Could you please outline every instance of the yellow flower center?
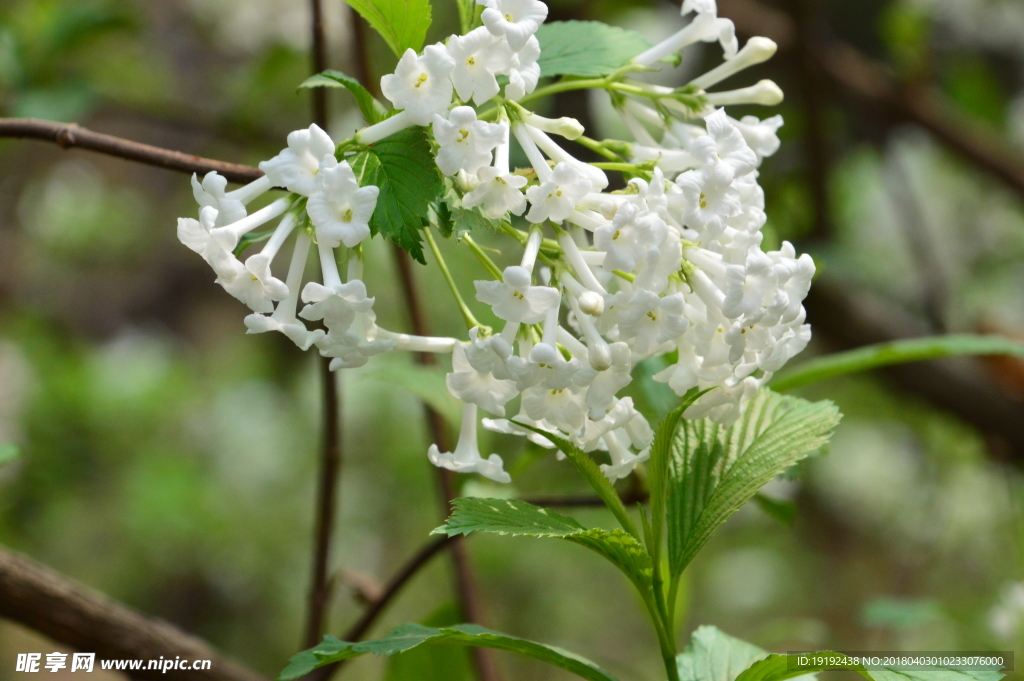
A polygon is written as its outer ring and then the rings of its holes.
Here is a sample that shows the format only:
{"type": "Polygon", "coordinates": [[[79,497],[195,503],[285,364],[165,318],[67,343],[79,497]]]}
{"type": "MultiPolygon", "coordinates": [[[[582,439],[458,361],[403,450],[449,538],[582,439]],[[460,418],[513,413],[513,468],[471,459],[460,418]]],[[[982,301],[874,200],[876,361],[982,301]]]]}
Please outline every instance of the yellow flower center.
{"type": "Polygon", "coordinates": [[[428,75],[426,72],[422,72],[418,77],[414,87],[418,88],[424,83],[428,80],[428,75]]]}
{"type": "Polygon", "coordinates": [[[509,14],[505,14],[505,17],[506,21],[510,22],[514,22],[514,21],[513,17],[509,14]]]}
{"type": "Polygon", "coordinates": [[[699,204],[701,209],[706,209],[708,205],[708,203],[706,197],[704,193],[701,193],[699,199],[699,204]]]}
{"type": "Polygon", "coordinates": [[[474,66],[476,62],[475,57],[471,56],[466,59],[466,63],[470,66],[474,66]]]}
{"type": "Polygon", "coordinates": [[[461,142],[465,141],[468,137],[470,133],[467,129],[463,128],[459,130],[459,135],[456,142],[461,142]]]}
{"type": "Polygon", "coordinates": [[[353,215],[352,208],[348,208],[343,214],[341,218],[343,222],[351,222],[353,215]]]}
{"type": "Polygon", "coordinates": [[[647,315],[651,320],[656,322],[658,318],[657,317],[654,312],[655,311],[649,311],[648,310],[647,315]]]}
{"type": "Polygon", "coordinates": [[[520,300],[524,300],[525,296],[520,292],[515,290],[513,292],[513,296],[520,300]]]}

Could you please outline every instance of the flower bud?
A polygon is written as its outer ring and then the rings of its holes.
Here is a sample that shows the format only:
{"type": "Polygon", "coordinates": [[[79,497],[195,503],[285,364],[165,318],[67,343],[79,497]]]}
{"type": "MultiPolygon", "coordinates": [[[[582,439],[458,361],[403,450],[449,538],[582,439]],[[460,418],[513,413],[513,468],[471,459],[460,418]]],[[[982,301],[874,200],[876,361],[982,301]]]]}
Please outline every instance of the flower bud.
{"type": "Polygon", "coordinates": [[[601,295],[593,291],[585,291],[579,298],[579,303],[580,311],[587,315],[596,316],[602,315],[604,310],[604,300],[601,295]]]}

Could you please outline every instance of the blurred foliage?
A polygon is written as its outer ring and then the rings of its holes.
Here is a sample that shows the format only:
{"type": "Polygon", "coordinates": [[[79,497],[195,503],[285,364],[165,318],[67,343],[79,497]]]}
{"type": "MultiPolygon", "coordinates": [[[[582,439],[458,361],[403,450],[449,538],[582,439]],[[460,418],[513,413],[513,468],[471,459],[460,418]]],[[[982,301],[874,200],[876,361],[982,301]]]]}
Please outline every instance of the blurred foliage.
{"type": "MultiPolygon", "coordinates": [[[[270,675],[298,648],[309,570],[319,408],[314,360],[279,338],[244,335],[243,309],[214,285],[209,270],[174,240],[175,219],[194,210],[187,178],[110,159],[24,142],[3,141],[0,158],[0,462],[0,540],[100,590],[195,632],[270,675]]],[[[1001,446],[954,418],[867,376],[806,388],[801,396],[835,399],[846,417],[827,455],[770,484],[766,495],[797,515],[788,528],[751,503],[731,520],[685,573],[681,631],[709,622],[767,649],[1008,649],[1024,643],[1024,490],[1019,473],[996,460],[1001,446]]],[[[279,150],[287,132],[309,122],[309,94],[295,89],[309,74],[306,4],[289,0],[8,0],[0,5],[0,115],[72,120],[111,133],[227,160],[253,163],[279,150]]],[[[901,309],[919,313],[930,282],[905,224],[908,206],[920,215],[949,295],[941,314],[951,332],[993,331],[1024,339],[1024,212],[1016,196],[915,129],[883,129],[872,115],[836,97],[825,112],[834,229],[829,241],[816,236],[800,77],[782,53],[737,87],[770,76],[785,88],[783,147],[760,171],[769,210],[764,244],[811,245],[822,276],[901,309]],[[907,192],[892,181],[895,163],[905,169],[907,192]]],[[[414,370],[410,357],[386,356],[343,376],[345,458],[334,566],[386,580],[442,520],[417,396],[440,385],[440,371],[414,370]]],[[[961,0],[823,0],[819,7],[833,32],[891,65],[902,78],[937,85],[966,117],[996,130],[1024,129],[1024,24],[1015,24],[1012,2],[961,0]]],[[[492,627],[580,652],[622,678],[655,678],[659,664],[640,606],[610,566],[580,560],[576,547],[483,536],[470,541],[492,627]]],[[[503,455],[516,479],[510,488],[462,479],[464,494],[544,496],[585,492],[569,465],[519,439],[494,435],[481,444],[503,455]]],[[[607,20],[656,40],[682,24],[670,3],[555,0],[552,17],[607,20]]],[[[448,562],[441,557],[411,583],[372,634],[404,621],[438,623],[452,617],[448,562]]],[[[366,279],[383,327],[409,329],[389,247],[376,239],[367,249],[366,279]]],[[[411,652],[386,665],[372,658],[353,661],[345,676],[354,679],[465,678],[464,660],[416,659],[411,652]]],[[[599,137],[619,134],[605,100],[558,98],[546,112],[579,116],[599,137]]],[[[331,66],[355,74],[347,15],[341,2],[327,0],[331,66]]],[[[626,393],[651,414],[671,410],[675,396],[650,378],[661,367],[652,359],[626,393]]],[[[13,678],[13,655],[53,645],[0,621],[0,679],[13,678]]],[[[434,333],[460,334],[460,317],[447,296],[423,295],[434,333]]],[[[331,90],[332,132],[345,136],[360,123],[350,95],[331,90]]],[[[466,249],[445,242],[441,247],[459,281],[478,276],[479,266],[466,249]]],[[[436,0],[428,41],[441,39],[458,25],[455,4],[436,0]]],[[[339,582],[330,630],[340,634],[361,608],[339,582]]],[[[508,678],[561,679],[536,663],[500,656],[508,678]]],[[[370,36],[371,66],[379,78],[395,61],[381,38],[370,36]]],[[[990,365],[1011,395],[1024,395],[1024,369],[990,365]]],[[[424,292],[444,289],[437,268],[415,268],[424,292]]],[[[610,525],[605,512],[585,508],[573,514],[587,526],[610,525]]],[[[680,84],[702,58],[699,48],[665,84],[680,84]]],[[[474,234],[482,246],[501,246],[500,238],[474,234]]]]}

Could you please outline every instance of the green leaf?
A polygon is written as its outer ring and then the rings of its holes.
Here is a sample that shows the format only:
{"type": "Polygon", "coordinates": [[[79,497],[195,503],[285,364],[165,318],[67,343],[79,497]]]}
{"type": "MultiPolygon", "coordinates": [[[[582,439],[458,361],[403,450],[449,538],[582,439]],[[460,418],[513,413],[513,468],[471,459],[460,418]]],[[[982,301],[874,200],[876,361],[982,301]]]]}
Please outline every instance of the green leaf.
{"type": "Polygon", "coordinates": [[[408,49],[419,50],[423,45],[428,28],[431,23],[431,6],[429,0],[345,0],[348,4],[360,14],[385,40],[399,58],[408,49]]]}
{"type": "Polygon", "coordinates": [[[299,86],[300,89],[322,87],[344,88],[350,91],[354,97],[357,105],[366,123],[371,125],[384,120],[387,116],[387,108],[379,101],[357,80],[339,71],[333,70],[327,70],[308,78],[299,86]]]}
{"type": "Polygon", "coordinates": [[[963,355],[1001,355],[1024,356],[1024,344],[999,337],[963,334],[909,339],[866,346],[845,352],[831,354],[805,362],[776,376],[769,384],[772,389],[778,391],[787,391],[797,387],[847,374],[860,372],[891,365],[963,355]]]}
{"type": "Polygon", "coordinates": [[[706,419],[684,422],[674,440],[670,462],[667,507],[669,562],[673,578],[678,577],[697,552],[708,540],[713,532],[775,476],[824,445],[831,436],[841,417],[835,405],[828,401],[812,403],[792,396],[783,396],[766,389],[758,392],[748,404],[741,418],[726,428],[706,419]]]}
{"type": "Polygon", "coordinates": [[[444,186],[436,166],[423,127],[414,127],[399,132],[380,141],[349,159],[350,164],[363,186],[376,185],[380,191],[376,207],[370,221],[371,232],[390,238],[421,263],[425,263],[420,230],[428,216],[428,207],[440,196],[444,186]]]}
{"type": "Polygon", "coordinates": [[[292,663],[281,673],[280,681],[290,681],[310,671],[307,662],[310,654],[318,660],[314,668],[369,653],[389,656],[410,650],[420,645],[448,645],[482,647],[513,652],[553,665],[590,681],[617,681],[614,677],[589,660],[558,648],[495,632],[473,624],[463,624],[450,627],[435,628],[417,624],[407,624],[394,628],[386,638],[370,641],[354,643],[344,642],[327,635],[321,644],[292,658],[292,663]]]}
{"type": "Polygon", "coordinates": [[[713,626],[702,626],[695,630],[684,652],[677,656],[677,662],[679,673],[679,681],[735,681],[755,662],[765,657],[768,653],[754,645],[728,635],[713,626]]]}
{"type": "Polygon", "coordinates": [[[650,47],[649,43],[636,32],[612,26],[596,21],[557,21],[543,24],[536,33],[542,51],[538,62],[543,76],[570,75],[592,77],[608,75],[625,65],[633,58],[650,47]]]}
{"type": "Polygon", "coordinates": [[[548,537],[561,538],[584,546],[600,554],[625,573],[644,596],[650,594],[653,568],[650,556],[641,544],[632,536],[620,530],[587,529],[573,519],[523,501],[463,497],[452,501],[453,511],[445,525],[434,530],[434,534],[464,535],[477,531],[514,536],[548,537]]]}
{"type": "Polygon", "coordinates": [[[527,424],[513,421],[517,425],[535,432],[545,437],[561,451],[569,459],[584,478],[591,486],[616,518],[620,524],[629,534],[639,540],[640,536],[617,492],[591,457],[572,443],[561,437],[527,424]]]}
{"type": "Polygon", "coordinates": [[[478,531],[514,536],[553,537],[565,537],[571,534],[585,532],[586,528],[573,519],[523,501],[463,497],[452,500],[453,512],[444,525],[434,530],[433,534],[446,534],[450,536],[465,535],[478,531]]]}
{"type": "MultiPolygon", "coordinates": [[[[472,681],[474,677],[467,652],[464,648],[433,646],[424,646],[389,657],[384,681],[472,681]]],[[[461,618],[459,609],[451,603],[443,605],[422,622],[427,627],[443,627],[458,624],[461,618]]]]}
{"type": "Polygon", "coordinates": [[[489,218],[482,213],[479,207],[465,208],[462,202],[462,198],[454,188],[449,188],[446,192],[442,203],[446,209],[449,223],[446,227],[448,233],[441,232],[447,239],[453,236],[457,239],[474,230],[487,230],[495,232],[500,231],[501,220],[489,218]]]}
{"type": "Polygon", "coordinates": [[[0,466],[11,463],[20,456],[20,448],[15,443],[0,443],[0,466]]]}
{"type": "Polygon", "coordinates": [[[661,539],[665,516],[670,453],[671,447],[682,413],[706,391],[700,391],[695,387],[688,391],[677,408],[665,416],[658,427],[651,447],[648,468],[648,475],[650,491],[651,523],[653,534],[652,545],[648,547],[652,554],[657,557],[660,553],[661,539]]]}
{"type": "Polygon", "coordinates": [[[761,493],[754,495],[754,500],[761,509],[767,514],[782,524],[788,526],[794,522],[796,515],[796,507],[795,503],[791,501],[775,499],[767,496],[761,493]]]}

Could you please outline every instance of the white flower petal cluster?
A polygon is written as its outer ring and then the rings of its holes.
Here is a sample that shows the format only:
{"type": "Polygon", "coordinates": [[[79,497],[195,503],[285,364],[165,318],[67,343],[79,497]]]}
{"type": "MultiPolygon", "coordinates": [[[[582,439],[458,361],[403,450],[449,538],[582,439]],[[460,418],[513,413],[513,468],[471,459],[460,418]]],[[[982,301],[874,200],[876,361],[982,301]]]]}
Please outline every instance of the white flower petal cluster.
{"type": "Polygon", "coordinates": [[[708,91],[733,75],[774,55],[775,43],[755,36],[740,49],[731,20],[718,17],[715,0],[684,0],[681,13],[692,18],[682,30],[633,59],[636,66],[658,68],[690,44],[715,41],[722,46],[724,61],[679,90],[629,80],[625,69],[602,85],[618,91],[613,101],[633,141],[610,144],[587,140],[575,118],[545,119],[516,103],[537,88],[541,50],[535,34],[549,12],[541,0],[479,0],[483,26],[402,56],[394,72],[381,79],[381,91],[398,112],[357,132],[351,143],[369,145],[410,126],[424,126],[433,139],[437,167],[463,207],[503,221],[515,214],[527,231],[505,226],[524,248],[520,263],[501,270],[478,249],[474,251],[496,278],[474,281],[475,298],[504,323],[500,331],[472,327],[467,341],[403,335],[379,327],[362,275],[360,244],[368,238],[380,189],[361,185],[344,157],[349,143],[338,146],[316,125],[289,134],[287,149],[260,166],[267,176],[243,188],[228,192],[225,179],[215,174],[192,181],[200,219],[179,219],[179,239],[211,264],[221,285],[253,311],[244,321],[250,333],[280,331],[305,350],[315,346],[335,369],[362,366],[372,357],[395,349],[453,354],[447,389],[464,404],[459,440],[451,453],[432,445],[427,456],[437,466],[508,483],[501,456],[483,457],[477,440],[480,409],[494,417],[481,419],[488,430],[523,435],[548,448],[556,434],[588,452],[603,452],[601,469],[612,482],[627,476],[648,457],[654,434],[646,418],[621,391],[629,385],[638,362],[663,356],[668,365],[654,376],[681,396],[694,389],[706,391],[684,414],[728,424],[738,418],[749,398],[810,341],[803,304],[816,268],[786,241],[776,250],[762,250],[765,207],[757,168],[778,149],[781,117],[732,119],[723,108],[737,104],[778,104],[783,94],[771,80],[733,91],[708,91]],[[280,217],[262,250],[241,263],[234,252],[250,232],[280,217]],[[576,159],[558,138],[581,141],[615,161],[605,166],[576,159]],[[291,263],[283,281],[273,276],[271,264],[294,231],[291,263]],[[250,213],[247,204],[275,185],[293,193],[250,213]],[[315,243],[322,278],[302,284],[308,254],[315,243]],[[631,173],[625,190],[611,191],[603,168],[631,173]],[[530,167],[513,169],[509,162],[513,142],[521,148],[530,167]],[[348,249],[345,278],[339,269],[337,249],[348,249]],[[503,94],[486,117],[474,109],[503,94]]]}

